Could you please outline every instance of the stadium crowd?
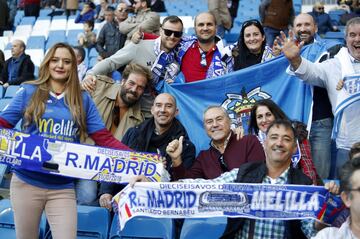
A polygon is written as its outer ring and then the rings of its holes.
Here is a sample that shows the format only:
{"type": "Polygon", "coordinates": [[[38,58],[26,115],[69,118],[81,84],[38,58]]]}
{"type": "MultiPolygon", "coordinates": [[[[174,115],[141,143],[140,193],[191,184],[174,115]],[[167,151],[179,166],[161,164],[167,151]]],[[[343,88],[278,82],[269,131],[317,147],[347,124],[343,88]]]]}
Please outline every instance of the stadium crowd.
{"type": "MultiPolygon", "coordinates": [[[[0,83],[4,89],[12,85],[22,85],[13,100],[0,114],[0,127],[12,128],[22,119],[22,132],[57,138],[59,132],[42,131],[41,120],[70,121],[73,129],[68,141],[129,150],[156,153],[165,158],[164,166],[171,176],[171,181],[198,182],[233,182],[275,184],[324,185],[324,179],[340,179],[340,194],[351,215],[339,229],[328,227],[312,220],[268,221],[264,220],[230,219],[222,238],[360,238],[359,187],[359,153],[360,131],[358,126],[360,111],[360,100],[350,98],[360,89],[358,79],[353,86],[346,84],[360,75],[360,17],[356,16],[359,8],[354,2],[346,3],[353,15],[345,22],[345,44],[321,38],[326,32],[324,25],[324,3],[315,3],[313,12],[295,14],[292,0],[261,0],[258,17],[243,22],[236,42],[228,44],[222,39],[234,25],[239,1],[208,0],[208,11],[198,13],[194,18],[194,35],[186,35],[182,18],[175,15],[164,16],[161,23],[159,12],[166,12],[166,0],[136,0],[88,2],[80,3],[76,0],[22,0],[17,3],[13,0],[0,0],[0,33],[13,28],[16,9],[24,9],[25,15],[38,17],[41,8],[52,8],[51,16],[62,14],[67,16],[76,15],[75,22],[83,25],[84,31],[78,35],[78,45],[71,46],[66,43],[57,43],[48,50],[39,68],[39,74],[34,77],[34,64],[27,53],[25,41],[12,38],[11,57],[7,59],[0,53],[0,83]],[[222,76],[273,60],[278,57],[285,57],[288,61],[287,74],[295,76],[312,86],[313,103],[309,122],[301,122],[289,118],[281,107],[271,99],[263,99],[252,103],[247,133],[241,125],[234,129],[227,110],[219,105],[209,105],[203,113],[203,126],[211,142],[207,149],[197,149],[182,122],[175,117],[182,113],[175,96],[163,92],[164,85],[177,83],[186,84],[222,76]],[[96,65],[90,66],[86,63],[86,53],[93,49],[98,53],[96,65]],[[302,54],[302,49],[310,46],[317,57],[309,58],[302,54]],[[297,149],[301,159],[294,164],[293,156],[297,149]],[[341,117],[333,121],[341,104],[341,117]],[[94,32],[94,23],[100,23],[100,29],[94,32]],[[114,74],[121,75],[120,80],[111,79],[114,74]]],[[[10,197],[14,213],[17,238],[37,238],[41,213],[45,211],[54,238],[76,238],[76,204],[98,206],[112,210],[111,199],[125,186],[117,184],[67,178],[17,168],[13,173],[10,188],[10,197]]],[[[332,181],[324,186],[331,192],[339,194],[337,186],[332,181]]],[[[182,221],[178,219],[176,237],[180,235],[182,221]]],[[[339,31],[337,26],[326,23],[330,31],[339,31]]],[[[147,180],[140,176],[136,180],[147,180]]]]}

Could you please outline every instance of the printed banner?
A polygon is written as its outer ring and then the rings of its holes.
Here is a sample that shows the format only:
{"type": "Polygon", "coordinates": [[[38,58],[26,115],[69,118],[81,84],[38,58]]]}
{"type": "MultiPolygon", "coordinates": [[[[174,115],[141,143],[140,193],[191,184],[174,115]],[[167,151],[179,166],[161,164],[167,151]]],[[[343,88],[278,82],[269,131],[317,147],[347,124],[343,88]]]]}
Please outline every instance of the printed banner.
{"type": "Polygon", "coordinates": [[[160,155],[148,153],[144,153],[132,151],[125,151],[107,148],[65,142],[46,138],[39,136],[26,134],[8,129],[0,129],[0,163],[4,163],[16,167],[44,173],[55,174],[77,178],[116,183],[126,183],[135,175],[143,174],[152,181],[170,181],[166,178],[168,175],[164,169],[160,155]]]}
{"type": "Polygon", "coordinates": [[[323,221],[330,224],[337,220],[340,210],[343,205],[340,198],[332,196],[324,187],[314,186],[284,185],[258,184],[249,184],[231,183],[227,184],[213,183],[209,184],[199,183],[136,183],[132,189],[129,185],[116,195],[113,202],[117,208],[119,214],[120,228],[123,229],[127,221],[133,217],[138,216],[147,216],[159,218],[193,218],[216,217],[242,217],[254,219],[267,219],[282,220],[303,219],[310,218],[323,221]]]}

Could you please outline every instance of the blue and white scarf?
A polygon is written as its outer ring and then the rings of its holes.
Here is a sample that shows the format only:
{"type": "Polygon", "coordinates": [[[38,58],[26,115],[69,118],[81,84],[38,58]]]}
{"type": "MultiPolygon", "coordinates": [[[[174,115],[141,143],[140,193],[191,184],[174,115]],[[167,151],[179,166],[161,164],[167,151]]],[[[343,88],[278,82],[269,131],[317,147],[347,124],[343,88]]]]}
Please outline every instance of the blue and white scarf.
{"type": "Polygon", "coordinates": [[[178,74],[179,70],[180,69],[178,65],[175,61],[175,55],[173,50],[168,53],[160,49],[161,42],[161,38],[160,37],[155,40],[154,45],[154,50],[155,54],[157,57],[151,69],[153,76],[153,80],[154,84],[157,90],[158,88],[159,83],[160,83],[164,84],[162,80],[171,79],[175,79],[176,75],[178,74]]]}
{"type": "MultiPolygon", "coordinates": [[[[221,39],[216,37],[216,49],[214,53],[212,58],[211,63],[207,71],[206,78],[211,78],[223,75],[229,72],[229,67],[228,66],[231,62],[231,58],[225,57],[221,54],[223,47],[224,49],[223,43],[221,39]]],[[[195,36],[192,36],[188,37],[183,37],[179,45],[175,50],[176,58],[177,62],[181,63],[184,56],[187,51],[192,47],[195,42],[197,42],[197,38],[195,36]]]]}

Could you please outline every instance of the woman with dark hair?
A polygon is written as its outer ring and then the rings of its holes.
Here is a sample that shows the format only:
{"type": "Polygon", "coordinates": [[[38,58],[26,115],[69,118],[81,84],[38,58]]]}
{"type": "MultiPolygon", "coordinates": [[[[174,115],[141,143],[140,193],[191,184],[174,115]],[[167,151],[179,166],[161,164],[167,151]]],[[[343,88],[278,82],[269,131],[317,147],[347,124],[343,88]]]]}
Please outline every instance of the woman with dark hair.
{"type": "Polygon", "coordinates": [[[243,23],[242,26],[237,44],[232,50],[232,55],[234,62],[233,70],[236,71],[268,60],[280,54],[277,48],[273,49],[266,45],[266,39],[264,30],[261,24],[258,20],[250,20],[243,23]]]}
{"type": "MultiPolygon", "coordinates": [[[[265,140],[268,127],[276,120],[281,119],[290,121],[286,115],[278,105],[269,99],[265,99],[256,102],[252,108],[251,111],[249,123],[249,133],[254,134],[258,137],[259,141],[263,144],[265,140]]],[[[305,175],[312,179],[314,184],[317,185],[321,180],[318,175],[315,168],[311,155],[310,145],[307,139],[307,135],[306,126],[300,122],[294,120],[292,123],[297,135],[298,141],[298,146],[301,155],[300,160],[297,165],[301,168],[305,175]]]]}
{"type": "MultiPolygon", "coordinates": [[[[97,145],[121,149],[130,149],[116,140],[106,128],[89,94],[81,90],[77,72],[76,56],[71,46],[64,43],[57,43],[49,50],[40,66],[38,80],[30,81],[23,84],[7,108],[0,113],[0,127],[12,128],[22,119],[22,132],[59,140],[78,143],[88,135],[94,140],[97,145]],[[68,125],[70,130],[62,130],[63,125],[68,125]],[[53,122],[48,124],[45,122],[53,122]]],[[[63,238],[76,239],[77,219],[76,199],[73,178],[16,168],[14,172],[10,187],[10,198],[14,213],[17,239],[38,238],[39,230],[39,222],[44,209],[54,238],[63,238]]]]}

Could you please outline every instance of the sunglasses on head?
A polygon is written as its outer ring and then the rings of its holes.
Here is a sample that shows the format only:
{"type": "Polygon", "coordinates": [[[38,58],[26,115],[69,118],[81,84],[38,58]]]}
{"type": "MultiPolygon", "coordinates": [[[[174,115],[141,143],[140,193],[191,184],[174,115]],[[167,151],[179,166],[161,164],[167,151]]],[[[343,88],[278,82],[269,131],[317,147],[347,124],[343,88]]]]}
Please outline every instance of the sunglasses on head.
{"type": "Polygon", "coordinates": [[[242,27],[245,28],[251,25],[256,24],[261,25],[259,21],[255,20],[249,20],[244,22],[243,21],[242,27]]]}
{"type": "Polygon", "coordinates": [[[174,34],[174,37],[179,38],[183,35],[183,32],[179,31],[175,31],[167,29],[162,28],[164,32],[165,35],[169,37],[173,34],[174,34]]]}

